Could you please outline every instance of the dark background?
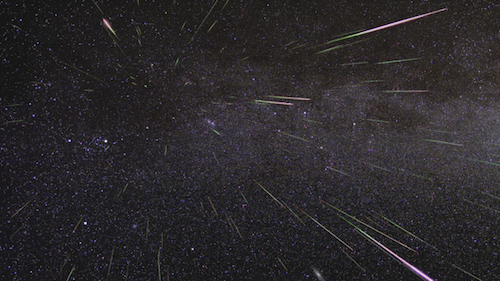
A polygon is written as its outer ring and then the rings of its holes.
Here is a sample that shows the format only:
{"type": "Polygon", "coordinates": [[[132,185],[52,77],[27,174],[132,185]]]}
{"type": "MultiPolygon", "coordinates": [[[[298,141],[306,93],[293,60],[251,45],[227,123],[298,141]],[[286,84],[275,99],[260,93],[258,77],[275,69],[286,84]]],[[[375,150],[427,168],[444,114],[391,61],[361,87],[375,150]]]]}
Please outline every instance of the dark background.
{"type": "Polygon", "coordinates": [[[1,275],[4,280],[125,280],[159,280],[187,280],[419,280],[417,276],[383,252],[337,215],[323,200],[407,245],[411,250],[356,222],[359,227],[435,280],[500,280],[499,253],[500,173],[499,30],[500,6],[488,1],[229,1],[210,1],[95,1],[1,1],[1,108],[0,145],[1,193],[1,275]],[[449,10],[391,28],[331,44],[321,45],[349,33],[365,30],[444,8],[449,10]],[[309,101],[282,100],[293,106],[255,104],[254,100],[275,100],[268,96],[308,97],[309,101]],[[308,217],[307,213],[354,249],[347,248],[308,217]],[[118,38],[114,38],[103,26],[103,17],[111,23],[118,38]],[[378,214],[385,216],[424,242],[394,226],[378,214]],[[347,46],[320,55],[316,52],[338,45],[347,46]],[[379,62],[413,58],[419,59],[386,65],[379,62]],[[393,92],[389,90],[421,90],[417,92],[393,92]],[[283,203],[279,205],[261,186],[283,203]]]}

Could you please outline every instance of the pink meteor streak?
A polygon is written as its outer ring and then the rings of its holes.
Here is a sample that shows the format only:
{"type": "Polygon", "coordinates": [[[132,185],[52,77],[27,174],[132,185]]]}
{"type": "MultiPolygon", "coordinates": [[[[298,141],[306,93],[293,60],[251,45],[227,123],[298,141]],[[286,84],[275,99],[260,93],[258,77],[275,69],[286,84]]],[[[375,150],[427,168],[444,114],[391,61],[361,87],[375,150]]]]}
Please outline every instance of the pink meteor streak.
{"type": "Polygon", "coordinates": [[[369,235],[363,231],[359,229],[357,229],[371,241],[388,253],[395,258],[410,270],[424,280],[429,281],[434,281],[434,279],[433,279],[417,268],[402,258],[385,246],[369,235]]]}
{"type": "Polygon", "coordinates": [[[111,25],[109,21],[104,18],[103,17],[102,21],[105,27],[112,33],[113,33],[113,34],[116,38],[117,36],[111,25]]]}
{"type": "Polygon", "coordinates": [[[431,12],[423,14],[409,18],[401,20],[391,23],[377,27],[364,31],[350,35],[329,41],[328,43],[332,43],[351,38],[371,33],[379,31],[388,28],[392,27],[412,21],[425,17],[438,13],[448,10],[448,8],[445,8],[431,12]]]}
{"type": "Polygon", "coordinates": [[[106,25],[104,26],[110,30],[112,30],[112,28],[108,20],[107,20],[103,18],[102,20],[104,25],[106,25]]]}

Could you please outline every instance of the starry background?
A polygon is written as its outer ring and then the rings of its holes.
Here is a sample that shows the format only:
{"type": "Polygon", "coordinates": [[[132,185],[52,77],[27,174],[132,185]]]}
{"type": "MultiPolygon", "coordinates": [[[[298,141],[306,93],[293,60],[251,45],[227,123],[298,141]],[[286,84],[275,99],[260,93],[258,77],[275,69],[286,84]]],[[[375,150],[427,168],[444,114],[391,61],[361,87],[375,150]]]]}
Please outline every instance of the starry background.
{"type": "Polygon", "coordinates": [[[404,246],[345,216],[380,242],[436,280],[499,280],[500,176],[499,28],[500,6],[488,1],[399,1],[390,5],[385,1],[121,1],[1,1],[1,161],[1,275],[3,280],[320,280],[416,280],[420,278],[367,240],[324,201],[408,246],[404,246]],[[444,8],[449,10],[378,32],[330,44],[323,43],[350,33],[364,30],[444,8]],[[256,100],[277,100],[294,105],[258,104],[256,100]],[[304,97],[311,100],[280,100],[268,96],[304,97]],[[351,250],[319,226],[314,219],[344,241],[351,250]],[[103,26],[103,18],[111,23],[117,38],[103,26]],[[346,45],[330,52],[319,51],[338,45],[346,45]],[[413,59],[384,65],[379,62],[413,59]]]}

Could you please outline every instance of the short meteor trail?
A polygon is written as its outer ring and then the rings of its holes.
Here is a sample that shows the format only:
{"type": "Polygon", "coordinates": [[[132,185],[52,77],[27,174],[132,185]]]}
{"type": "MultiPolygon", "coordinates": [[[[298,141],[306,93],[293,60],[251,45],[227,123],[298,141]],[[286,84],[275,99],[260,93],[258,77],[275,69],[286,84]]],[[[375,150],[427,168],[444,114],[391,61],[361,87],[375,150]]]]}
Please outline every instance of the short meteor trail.
{"type": "Polygon", "coordinates": [[[275,101],[259,100],[254,100],[255,104],[256,103],[271,104],[280,105],[290,106],[294,104],[293,103],[281,102],[275,101]]]}
{"type": "Polygon", "coordinates": [[[291,137],[307,142],[311,142],[310,141],[304,138],[299,137],[294,135],[283,132],[282,133],[279,129],[278,132],[280,134],[281,134],[291,137]]]}
{"type": "Polygon", "coordinates": [[[424,139],[425,141],[437,143],[450,145],[459,146],[465,146],[462,144],[460,144],[448,142],[435,140],[428,139],[424,139]]]}
{"type": "Polygon", "coordinates": [[[340,170],[335,169],[329,166],[327,166],[326,169],[332,170],[338,173],[348,176],[350,176],[350,175],[340,170]]]}
{"type": "Polygon", "coordinates": [[[310,98],[298,97],[281,96],[280,96],[268,95],[270,96],[265,96],[269,98],[282,99],[294,100],[305,101],[311,100],[310,98]]]}
{"type": "Polygon", "coordinates": [[[117,40],[118,38],[118,37],[115,31],[112,27],[109,21],[104,18],[102,20],[103,24],[107,30],[108,30],[114,35],[117,40]]]}

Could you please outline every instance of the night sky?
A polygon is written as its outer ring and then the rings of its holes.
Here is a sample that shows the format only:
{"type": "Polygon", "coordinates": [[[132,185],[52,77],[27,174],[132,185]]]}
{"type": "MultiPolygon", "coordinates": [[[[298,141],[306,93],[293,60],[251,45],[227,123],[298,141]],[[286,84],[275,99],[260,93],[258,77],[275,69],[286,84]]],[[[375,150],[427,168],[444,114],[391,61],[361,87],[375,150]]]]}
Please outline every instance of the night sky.
{"type": "Polygon", "coordinates": [[[0,228],[1,280],[431,280],[409,269],[411,264],[433,280],[500,280],[500,76],[500,6],[492,1],[340,1],[265,1],[80,0],[63,1],[0,1],[1,105],[0,127],[1,215],[0,228]],[[356,33],[435,11],[441,11],[426,17],[362,35],[356,33]]]}

